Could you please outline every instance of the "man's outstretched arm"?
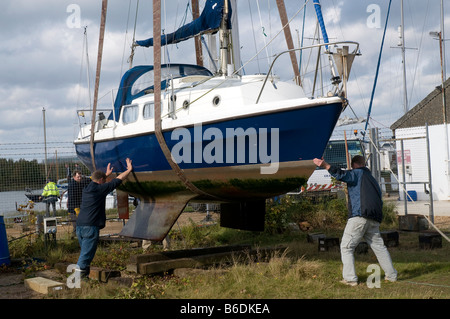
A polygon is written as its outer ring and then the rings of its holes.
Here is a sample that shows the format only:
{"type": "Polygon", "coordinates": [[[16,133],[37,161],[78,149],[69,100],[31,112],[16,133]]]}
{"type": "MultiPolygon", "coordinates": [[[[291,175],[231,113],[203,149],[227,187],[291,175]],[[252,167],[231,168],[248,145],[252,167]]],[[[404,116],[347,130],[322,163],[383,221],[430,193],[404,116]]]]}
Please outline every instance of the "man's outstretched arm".
{"type": "Polygon", "coordinates": [[[326,162],[325,162],[323,158],[319,159],[318,158],[314,158],[313,161],[316,166],[323,168],[327,170],[329,170],[331,166],[331,165],[326,162]]]}
{"type": "Polygon", "coordinates": [[[127,166],[127,170],[118,175],[116,178],[121,179],[122,181],[126,179],[129,174],[132,170],[133,169],[132,165],[132,161],[128,158],[126,160],[127,166]]]}

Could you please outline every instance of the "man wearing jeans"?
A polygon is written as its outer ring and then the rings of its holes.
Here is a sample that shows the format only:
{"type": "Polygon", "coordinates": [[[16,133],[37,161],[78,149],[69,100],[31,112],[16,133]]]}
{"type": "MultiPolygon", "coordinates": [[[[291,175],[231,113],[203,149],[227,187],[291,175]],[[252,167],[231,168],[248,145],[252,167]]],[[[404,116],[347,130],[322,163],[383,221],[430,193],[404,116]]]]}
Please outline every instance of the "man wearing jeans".
{"type": "Polygon", "coordinates": [[[92,181],[83,189],[80,210],[77,220],[76,232],[81,249],[79,258],[77,264],[80,269],[82,278],[89,276],[90,264],[94,257],[96,252],[100,229],[105,227],[106,220],[105,207],[106,196],[120,185],[127,177],[132,170],[132,162],[128,157],[126,160],[127,169],[109,182],[106,182],[106,178],[112,173],[113,169],[108,163],[106,173],[100,170],[94,171],[91,176],[92,181]]]}
{"type": "Polygon", "coordinates": [[[334,177],[338,180],[346,183],[348,191],[348,203],[349,217],[344,232],[341,243],[341,256],[343,264],[343,278],[342,283],[355,287],[358,283],[358,278],[356,274],[354,259],[354,250],[363,237],[375,254],[381,267],[385,273],[385,279],[392,282],[397,280],[397,272],[394,267],[389,253],[380,234],[379,227],[382,220],[382,199],[381,190],[377,182],[367,167],[365,167],[365,160],[363,156],[358,155],[352,158],[351,165],[352,170],[343,170],[329,164],[322,159],[315,158],[313,161],[317,166],[324,168],[334,177]]]}

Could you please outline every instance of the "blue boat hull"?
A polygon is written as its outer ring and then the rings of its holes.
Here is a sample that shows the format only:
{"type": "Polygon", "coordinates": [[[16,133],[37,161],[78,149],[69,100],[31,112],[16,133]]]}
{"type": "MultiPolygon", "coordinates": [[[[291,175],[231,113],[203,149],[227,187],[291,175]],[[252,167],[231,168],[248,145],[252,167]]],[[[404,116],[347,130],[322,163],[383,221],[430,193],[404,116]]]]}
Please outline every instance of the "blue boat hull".
{"type": "MultiPolygon", "coordinates": [[[[314,169],[313,158],[322,156],[342,109],[342,103],[330,104],[219,122],[211,123],[184,128],[178,135],[166,130],[163,135],[178,164],[191,182],[198,188],[216,198],[232,201],[236,200],[266,198],[283,194],[304,184],[314,169]],[[256,133],[247,135],[243,150],[236,136],[230,137],[235,140],[230,142],[229,130],[238,128],[245,133],[256,133]],[[271,167],[270,173],[263,174],[264,167],[271,167]],[[233,150],[227,147],[227,143],[234,146],[233,150]],[[257,145],[252,145],[251,141],[257,141],[257,145]],[[205,132],[213,133],[206,136],[205,132]]],[[[94,143],[94,150],[97,169],[105,169],[110,162],[116,171],[123,171],[125,167],[125,158],[130,157],[133,161],[134,173],[122,187],[124,191],[141,198],[166,195],[178,192],[186,192],[186,188],[172,170],[163,153],[153,132],[146,134],[94,143]]],[[[76,144],[76,151],[78,156],[86,166],[92,170],[90,147],[88,143],[76,144]]]]}

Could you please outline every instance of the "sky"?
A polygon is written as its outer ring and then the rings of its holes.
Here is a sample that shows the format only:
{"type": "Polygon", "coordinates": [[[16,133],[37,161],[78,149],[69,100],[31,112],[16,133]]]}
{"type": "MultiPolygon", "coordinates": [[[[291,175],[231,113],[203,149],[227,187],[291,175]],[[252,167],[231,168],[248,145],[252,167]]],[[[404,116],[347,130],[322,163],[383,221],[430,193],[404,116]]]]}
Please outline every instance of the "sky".
{"type": "MultiPolygon", "coordinates": [[[[72,142],[78,131],[77,110],[89,107],[92,102],[97,54],[101,7],[101,0],[3,0],[0,23],[0,158],[21,157],[30,159],[29,151],[41,158],[44,139],[43,118],[45,109],[46,137],[49,155],[56,149],[60,157],[74,154],[72,142]],[[84,38],[85,25],[87,33],[91,95],[88,91],[86,48],[84,38]]],[[[330,41],[359,41],[361,55],[356,57],[351,72],[348,87],[350,106],[342,115],[366,118],[371,98],[389,1],[385,0],[321,0],[324,19],[330,41]]],[[[440,31],[440,0],[409,1],[404,0],[404,15],[408,108],[412,108],[441,83],[439,42],[430,36],[429,31],[440,31]]],[[[245,73],[266,72],[267,60],[276,53],[286,49],[283,32],[278,35],[281,26],[275,0],[237,0],[242,63],[246,63],[260,49],[259,61],[246,64],[245,73]],[[271,46],[262,50],[264,44],[276,36],[271,46]]],[[[386,129],[403,115],[403,71],[398,29],[401,15],[400,0],[392,0],[391,8],[371,114],[372,125],[386,129]]],[[[109,0],[99,93],[99,108],[110,108],[122,75],[128,68],[128,58],[132,41],[137,0],[109,0]]],[[[163,0],[162,27],[166,33],[173,32],[180,24],[191,0],[163,0]]],[[[136,41],[152,36],[152,5],[150,0],[140,0],[136,24],[136,41]]],[[[303,22],[303,11],[299,11],[305,0],[285,0],[288,18],[293,18],[290,25],[296,48],[299,43],[303,22]]],[[[162,61],[195,63],[193,40],[167,48],[162,61]]],[[[306,7],[303,45],[309,45],[316,29],[316,19],[312,0],[308,0],[306,7]]],[[[138,47],[133,65],[152,64],[153,50],[138,47]]],[[[291,66],[286,58],[274,70],[283,80],[290,80],[291,66]]],[[[445,13],[446,37],[450,38],[450,7],[445,13]]],[[[329,72],[323,72],[324,81],[330,78],[329,72]]],[[[302,62],[303,69],[307,64],[307,53],[302,62]]],[[[186,21],[191,21],[191,14],[188,10],[186,21]]],[[[450,56],[450,47],[446,52],[446,61],[450,56]]]]}

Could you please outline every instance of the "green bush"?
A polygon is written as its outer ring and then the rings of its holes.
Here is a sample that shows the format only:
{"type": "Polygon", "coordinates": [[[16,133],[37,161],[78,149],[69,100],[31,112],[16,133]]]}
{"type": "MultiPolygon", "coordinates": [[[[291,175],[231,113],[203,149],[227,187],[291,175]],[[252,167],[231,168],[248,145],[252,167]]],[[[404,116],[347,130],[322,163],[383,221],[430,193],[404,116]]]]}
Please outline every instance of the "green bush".
{"type": "Polygon", "coordinates": [[[383,219],[382,224],[381,226],[398,228],[398,221],[397,217],[396,204],[393,202],[384,202],[383,205],[383,219]]]}
{"type": "MultiPolygon", "coordinates": [[[[319,198],[282,196],[278,201],[272,199],[267,201],[266,210],[266,218],[265,231],[271,234],[284,232],[290,223],[308,222],[314,229],[336,229],[344,227],[348,218],[348,210],[346,200],[342,198],[320,197],[319,198]]],[[[398,223],[395,203],[387,202],[383,206],[383,227],[396,227],[398,223]]]]}

